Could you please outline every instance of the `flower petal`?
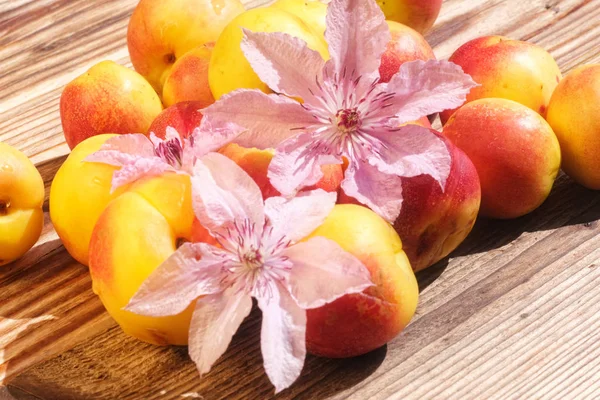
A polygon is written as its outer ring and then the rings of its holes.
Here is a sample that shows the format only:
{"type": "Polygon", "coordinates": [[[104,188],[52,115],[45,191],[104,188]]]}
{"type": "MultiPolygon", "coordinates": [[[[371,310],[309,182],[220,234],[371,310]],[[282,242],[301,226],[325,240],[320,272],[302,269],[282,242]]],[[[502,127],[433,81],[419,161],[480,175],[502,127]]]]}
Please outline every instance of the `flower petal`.
{"type": "Polygon", "coordinates": [[[166,260],[145,280],[124,309],[137,314],[155,317],[174,315],[181,313],[199,296],[221,292],[222,269],[218,266],[222,261],[213,253],[221,251],[205,243],[185,243],[166,260]]]}
{"type": "Polygon", "coordinates": [[[153,157],[147,158],[138,158],[131,164],[124,165],[121,169],[114,172],[113,174],[111,192],[113,192],[118,188],[127,184],[134,182],[143,177],[154,176],[159,176],[168,171],[175,171],[173,167],[158,157],[153,157]]]}
{"type": "Polygon", "coordinates": [[[196,157],[200,157],[210,152],[215,152],[230,142],[247,129],[228,121],[218,120],[214,118],[204,116],[200,127],[194,129],[188,140],[190,145],[193,150],[196,157]]]}
{"type": "Polygon", "coordinates": [[[198,370],[201,375],[210,371],[213,364],[223,355],[243,320],[249,315],[252,305],[251,297],[242,292],[238,292],[234,289],[230,289],[222,294],[208,296],[199,300],[194,311],[189,331],[189,355],[196,364],[198,370]]]}
{"type": "Polygon", "coordinates": [[[367,163],[351,163],[345,173],[345,178],[342,184],[342,188],[346,194],[354,198],[368,207],[389,222],[394,222],[400,213],[402,202],[402,183],[400,177],[393,175],[389,175],[379,171],[377,168],[367,163]]]}
{"type": "Polygon", "coordinates": [[[296,197],[289,199],[282,197],[272,197],[265,200],[265,214],[270,221],[273,228],[271,235],[276,240],[284,236],[290,240],[296,242],[304,238],[314,231],[325,219],[329,215],[336,203],[337,194],[327,192],[318,188],[317,190],[299,193],[296,197]]]}
{"type": "Polygon", "coordinates": [[[270,299],[258,298],[258,304],[263,312],[261,334],[261,347],[265,370],[277,393],[288,387],[298,378],[301,373],[306,355],[306,346],[305,342],[306,330],[306,311],[298,306],[283,287],[279,287],[270,299]]]}
{"type": "Polygon", "coordinates": [[[318,141],[318,134],[304,133],[291,138],[282,143],[277,147],[276,152],[269,165],[268,176],[272,184],[279,192],[285,196],[293,196],[296,192],[304,187],[310,186],[315,184],[324,176],[320,166],[331,164],[342,164],[342,158],[324,153],[319,150],[312,150],[312,146],[318,141]]]}
{"type": "Polygon", "coordinates": [[[344,75],[344,71],[354,77],[367,74],[377,76],[380,60],[391,37],[385,17],[378,4],[371,0],[334,0],[329,4],[327,13],[325,37],[329,46],[329,50],[337,75],[344,75]]]}
{"type": "Polygon", "coordinates": [[[299,97],[306,100],[313,96],[310,88],[315,86],[316,79],[320,79],[325,62],[319,53],[307,47],[307,43],[302,40],[285,33],[275,32],[277,33],[252,32],[244,28],[244,38],[241,43],[241,47],[246,57],[259,78],[275,92],[285,94],[292,97],[299,97]]]}
{"type": "Polygon", "coordinates": [[[321,237],[315,237],[305,242],[301,242],[286,249],[283,255],[288,257],[293,265],[289,278],[288,287],[292,296],[300,307],[307,309],[320,307],[337,299],[347,294],[358,293],[373,285],[370,277],[370,273],[363,263],[351,254],[343,249],[334,241],[321,237]]]}
{"type": "Polygon", "coordinates": [[[268,95],[258,90],[239,89],[221,97],[218,101],[202,111],[204,118],[210,118],[217,121],[229,121],[248,130],[237,137],[234,142],[245,147],[256,147],[262,149],[273,148],[286,139],[294,134],[293,130],[315,123],[315,118],[296,101],[281,95],[272,94],[268,95]]]}
{"type": "Polygon", "coordinates": [[[402,64],[398,73],[394,75],[388,84],[387,91],[396,94],[390,101],[389,109],[384,111],[389,115],[393,113],[396,117],[391,124],[395,126],[411,121],[416,120],[421,117],[448,109],[456,108],[464,103],[467,95],[473,87],[477,86],[469,74],[464,73],[461,67],[451,62],[434,60],[424,61],[418,60],[402,64]]]}
{"type": "Polygon", "coordinates": [[[191,178],[192,183],[193,205],[195,213],[201,224],[214,233],[233,222],[248,219],[254,224],[258,235],[261,234],[264,223],[264,205],[262,195],[258,186],[251,177],[232,160],[218,153],[209,153],[197,161],[194,167],[194,173],[191,178]]]}
{"type": "Polygon", "coordinates": [[[132,163],[140,157],[154,157],[154,147],[151,141],[144,134],[124,134],[110,138],[101,146],[100,150],[86,157],[85,162],[96,162],[108,164],[116,166],[121,166],[132,163]]]}
{"type": "Polygon", "coordinates": [[[450,171],[452,160],[448,149],[444,141],[429,129],[416,125],[410,124],[394,130],[376,130],[370,134],[380,140],[383,145],[379,155],[373,154],[368,161],[384,173],[404,177],[412,177],[424,174],[429,175],[437,181],[443,190],[450,171]]]}

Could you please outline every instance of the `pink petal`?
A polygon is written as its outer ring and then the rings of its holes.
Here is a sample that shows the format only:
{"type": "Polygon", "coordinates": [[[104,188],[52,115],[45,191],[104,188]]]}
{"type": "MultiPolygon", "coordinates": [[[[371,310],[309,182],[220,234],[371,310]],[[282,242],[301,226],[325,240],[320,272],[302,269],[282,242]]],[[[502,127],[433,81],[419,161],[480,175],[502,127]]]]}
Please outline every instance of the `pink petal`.
{"type": "Polygon", "coordinates": [[[201,123],[200,127],[194,129],[190,137],[189,141],[196,156],[200,157],[210,152],[217,151],[230,142],[247,129],[228,121],[218,120],[210,117],[204,116],[201,123]]]}
{"type": "Polygon", "coordinates": [[[196,162],[192,179],[193,206],[196,215],[203,226],[213,232],[217,232],[222,228],[233,222],[248,219],[254,224],[258,234],[260,235],[264,222],[264,206],[261,191],[252,178],[232,160],[218,153],[209,153],[196,162]]]}
{"type": "Polygon", "coordinates": [[[326,22],[327,26],[325,36],[331,57],[335,67],[335,72],[339,75],[343,75],[345,71],[354,77],[366,74],[374,74],[376,79],[381,57],[385,50],[387,44],[391,38],[384,14],[376,2],[371,0],[333,0],[328,7],[326,22]]]}
{"type": "Polygon", "coordinates": [[[342,188],[346,194],[354,198],[371,209],[383,218],[389,222],[394,222],[400,213],[402,202],[402,183],[400,177],[393,175],[389,175],[379,171],[377,168],[367,163],[351,163],[345,173],[345,178],[342,184],[342,188]]]}
{"type": "Polygon", "coordinates": [[[304,187],[310,186],[316,184],[323,176],[321,165],[337,164],[341,164],[343,160],[339,157],[323,153],[319,150],[311,150],[311,145],[314,145],[318,139],[318,134],[304,133],[291,138],[287,140],[277,147],[277,150],[269,165],[268,176],[272,185],[281,193],[285,196],[293,196],[296,192],[304,187]]]}
{"type": "Polygon", "coordinates": [[[162,160],[158,157],[154,157],[148,158],[139,158],[131,164],[126,164],[119,170],[114,172],[112,182],[111,192],[120,187],[136,181],[142,177],[159,176],[169,171],[175,171],[172,166],[162,160]]]}
{"type": "Polygon", "coordinates": [[[218,293],[222,290],[220,283],[223,275],[222,270],[219,266],[221,260],[213,255],[214,250],[220,251],[204,243],[185,243],[166,260],[145,280],[124,309],[137,314],[155,317],[159,317],[179,314],[187,308],[199,296],[218,293]]]}
{"type": "Polygon", "coordinates": [[[298,241],[304,238],[314,231],[322,223],[332,210],[336,202],[337,194],[325,192],[324,190],[318,189],[312,191],[299,193],[296,197],[289,199],[281,197],[272,197],[265,200],[265,214],[270,221],[273,228],[272,237],[276,240],[284,236],[294,242],[298,241]]]}
{"type": "Polygon", "coordinates": [[[370,273],[363,263],[351,254],[343,249],[334,241],[321,237],[315,237],[305,242],[301,242],[286,249],[283,254],[288,257],[293,265],[288,282],[288,288],[292,296],[300,307],[307,309],[320,307],[337,299],[347,294],[358,293],[373,285],[370,277],[370,273]]]}
{"type": "Polygon", "coordinates": [[[129,164],[141,157],[154,157],[154,147],[149,139],[145,135],[139,134],[124,134],[110,138],[101,146],[100,150],[86,157],[85,161],[90,162],[98,162],[118,166],[129,164]]]}
{"type": "Polygon", "coordinates": [[[310,125],[315,123],[315,118],[296,101],[281,95],[272,94],[267,95],[258,90],[239,89],[221,97],[218,101],[202,111],[204,118],[210,118],[215,121],[226,121],[244,127],[247,131],[240,135],[234,142],[245,147],[256,147],[261,149],[274,148],[281,142],[294,134],[293,130],[310,125]]]}
{"type": "Polygon", "coordinates": [[[199,300],[194,311],[189,331],[189,355],[195,363],[200,374],[209,372],[213,364],[223,355],[240,325],[250,312],[252,307],[251,297],[242,292],[237,292],[232,288],[221,294],[208,296],[199,300]]]}
{"type": "Polygon", "coordinates": [[[416,125],[410,124],[394,130],[380,130],[371,132],[371,135],[380,140],[384,145],[380,152],[380,156],[373,155],[368,161],[384,173],[404,177],[412,177],[424,174],[429,175],[437,181],[443,190],[450,171],[452,159],[448,150],[442,139],[436,135],[429,129],[416,125]]]}
{"type": "Polygon", "coordinates": [[[306,332],[306,311],[299,307],[287,292],[285,288],[279,287],[270,299],[258,298],[258,304],[263,312],[261,334],[261,347],[265,370],[277,393],[290,386],[300,375],[303,367],[306,354],[305,336],[306,332]]]}
{"type": "Polygon", "coordinates": [[[265,83],[276,93],[282,93],[292,97],[299,97],[305,100],[313,97],[310,88],[315,86],[316,79],[320,79],[324,65],[324,61],[318,52],[308,48],[306,42],[288,34],[278,32],[274,33],[252,32],[244,28],[244,37],[241,44],[243,52],[254,70],[261,80],[265,83]]]}
{"type": "Polygon", "coordinates": [[[396,126],[417,119],[423,116],[458,107],[466,101],[466,97],[470,90],[477,85],[472,79],[470,75],[464,73],[461,67],[451,62],[434,60],[424,61],[419,60],[402,64],[398,73],[394,75],[388,84],[387,91],[396,94],[391,101],[392,106],[384,113],[397,115],[392,124],[396,126]]]}

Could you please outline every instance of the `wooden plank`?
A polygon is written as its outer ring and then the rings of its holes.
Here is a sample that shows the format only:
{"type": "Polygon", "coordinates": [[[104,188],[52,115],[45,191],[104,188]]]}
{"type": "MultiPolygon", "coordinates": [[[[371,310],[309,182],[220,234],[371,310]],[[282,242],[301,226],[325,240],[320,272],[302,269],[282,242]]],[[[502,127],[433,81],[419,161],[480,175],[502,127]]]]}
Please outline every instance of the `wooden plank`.
{"type": "MultiPolygon", "coordinates": [[[[514,221],[479,221],[473,234],[451,257],[418,275],[422,291],[419,308],[411,326],[387,346],[365,356],[347,360],[332,360],[309,357],[300,380],[278,398],[399,399],[449,399],[600,398],[599,295],[600,195],[577,186],[564,176],[559,179],[548,201],[536,212],[514,221]]],[[[260,314],[255,310],[235,337],[231,347],[211,373],[200,379],[184,348],[150,346],[125,336],[109,317],[93,292],[87,269],[73,261],[63,249],[47,219],[40,243],[26,257],[0,271],[0,380],[9,381],[17,399],[27,395],[45,399],[160,399],[202,396],[206,399],[261,399],[271,397],[273,390],[263,372],[258,339],[260,314]]],[[[0,138],[31,156],[41,170],[47,187],[68,150],[62,136],[57,102],[63,85],[103,58],[129,65],[125,42],[126,24],[136,1],[17,0],[0,4],[0,138]]],[[[489,33],[529,40],[548,48],[565,72],[581,63],[600,62],[600,0],[446,0],[438,24],[428,36],[439,58],[445,58],[464,41],[489,33]]]]}

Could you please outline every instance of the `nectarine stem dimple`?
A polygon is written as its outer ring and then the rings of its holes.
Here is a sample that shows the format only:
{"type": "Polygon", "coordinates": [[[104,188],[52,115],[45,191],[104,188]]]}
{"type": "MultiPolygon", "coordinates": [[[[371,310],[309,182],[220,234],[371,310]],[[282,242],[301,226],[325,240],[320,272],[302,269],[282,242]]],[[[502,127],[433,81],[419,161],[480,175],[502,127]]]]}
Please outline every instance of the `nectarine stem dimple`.
{"type": "Polygon", "coordinates": [[[164,59],[167,64],[173,64],[176,60],[176,58],[174,54],[173,53],[169,53],[164,56],[164,59]]]}
{"type": "Polygon", "coordinates": [[[5,215],[8,213],[8,209],[10,206],[10,201],[8,200],[0,200],[0,215],[5,215]]]}

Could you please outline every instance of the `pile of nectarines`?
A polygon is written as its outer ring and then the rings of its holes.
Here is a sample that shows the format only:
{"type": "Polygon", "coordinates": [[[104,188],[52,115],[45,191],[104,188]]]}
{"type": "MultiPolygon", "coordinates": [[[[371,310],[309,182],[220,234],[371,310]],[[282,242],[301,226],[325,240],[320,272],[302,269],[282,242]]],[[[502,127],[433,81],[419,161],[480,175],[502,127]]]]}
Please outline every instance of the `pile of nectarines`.
{"type": "MultiPolygon", "coordinates": [[[[134,71],[111,61],[100,62],[65,86],[60,101],[60,114],[66,141],[72,151],[53,179],[50,195],[50,218],[67,251],[79,262],[90,266],[94,290],[125,333],[155,344],[186,344],[193,305],[177,316],[158,318],[137,315],[123,309],[147,277],[184,242],[215,242],[193,214],[190,177],[172,173],[144,178],[112,191],[111,178],[118,167],[84,160],[117,134],[139,133],[164,139],[170,126],[186,140],[202,122],[201,110],[235,89],[248,88],[271,92],[255,73],[241,49],[242,28],[260,32],[283,32],[301,39],[325,59],[330,58],[324,36],[327,5],[317,0],[279,0],[267,7],[245,10],[239,0],[140,0],[128,24],[127,43],[134,71]]],[[[338,193],[338,204],[327,219],[312,235],[331,239],[362,262],[370,272],[374,286],[307,312],[306,349],[316,355],[344,358],[368,352],[392,340],[409,322],[417,307],[418,287],[414,273],[430,266],[451,253],[468,236],[478,215],[493,218],[517,218],[539,207],[548,196],[561,166],[578,183],[600,190],[600,65],[580,67],[563,79],[557,63],[547,51],[531,43],[493,36],[475,39],[461,46],[450,58],[478,83],[460,108],[440,113],[443,132],[431,131],[444,141],[451,158],[450,172],[443,190],[432,177],[424,175],[402,180],[403,204],[400,215],[391,225],[339,189],[347,166],[323,165],[323,178],[312,187],[338,193]]],[[[29,249],[39,237],[43,221],[43,181],[25,156],[0,142],[0,265],[15,259],[29,249]]],[[[379,67],[381,81],[388,82],[404,62],[437,58],[422,34],[432,26],[441,8],[441,0],[378,1],[388,20],[391,37],[379,67]]],[[[274,152],[230,144],[217,150],[240,166],[258,184],[264,199],[279,195],[266,174],[274,152]]],[[[413,122],[432,129],[427,117],[413,122]]]]}

